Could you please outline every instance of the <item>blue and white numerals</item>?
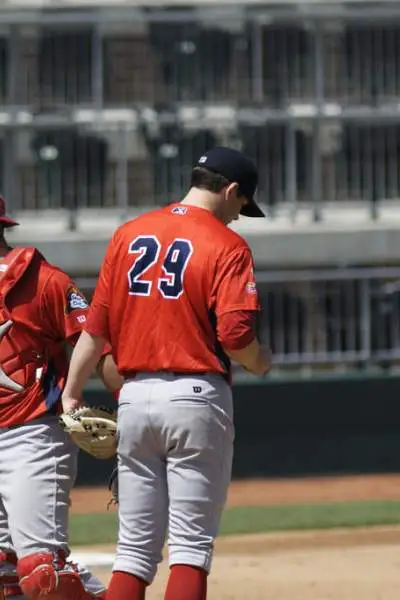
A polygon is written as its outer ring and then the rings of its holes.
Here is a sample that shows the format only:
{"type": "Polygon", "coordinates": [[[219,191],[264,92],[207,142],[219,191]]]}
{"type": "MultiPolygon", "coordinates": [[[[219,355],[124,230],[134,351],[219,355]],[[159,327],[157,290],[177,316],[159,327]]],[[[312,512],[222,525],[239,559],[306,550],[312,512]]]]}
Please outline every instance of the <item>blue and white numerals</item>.
{"type": "Polygon", "coordinates": [[[177,299],[183,294],[183,283],[184,273],[193,252],[193,248],[191,242],[187,240],[177,238],[168,248],[163,264],[162,269],[166,276],[159,279],[158,288],[163,296],[170,299],[177,299]]]}
{"type": "MultiPolygon", "coordinates": [[[[184,274],[193,252],[193,248],[191,242],[185,239],[176,238],[168,248],[163,259],[162,268],[163,276],[158,279],[158,289],[164,298],[169,299],[177,299],[182,295],[184,290],[183,286],[184,274]]],[[[157,238],[153,236],[138,236],[131,244],[129,248],[129,253],[132,254],[140,253],[128,273],[129,289],[129,295],[149,296],[154,282],[142,276],[158,261],[162,248],[161,244],[157,238]]]]}
{"type": "Polygon", "coordinates": [[[129,295],[150,296],[152,285],[152,281],[141,278],[158,260],[160,249],[160,245],[156,237],[150,236],[138,236],[130,245],[129,250],[129,254],[140,253],[128,273],[129,291],[129,295]]]}

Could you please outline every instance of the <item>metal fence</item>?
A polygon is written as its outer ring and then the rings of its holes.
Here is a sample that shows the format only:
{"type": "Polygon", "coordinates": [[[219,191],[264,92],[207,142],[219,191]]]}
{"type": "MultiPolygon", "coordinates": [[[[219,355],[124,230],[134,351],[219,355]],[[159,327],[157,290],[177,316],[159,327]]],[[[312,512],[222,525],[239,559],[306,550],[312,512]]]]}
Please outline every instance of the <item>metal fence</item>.
{"type": "Polygon", "coordinates": [[[314,219],[323,218],[323,203],[368,202],[372,218],[379,215],[379,203],[400,199],[399,165],[400,141],[400,8],[397,3],[359,4],[340,9],[334,4],[299,10],[279,3],[273,7],[200,7],[184,10],[117,8],[107,9],[0,12],[0,188],[11,198],[14,209],[116,207],[160,204],[181,195],[188,183],[188,176],[194,160],[210,145],[221,143],[237,146],[254,157],[261,171],[259,195],[273,216],[280,206],[308,207],[314,219]]]}
{"type": "MultiPolygon", "coordinates": [[[[374,268],[274,271],[261,271],[256,274],[262,310],[258,325],[258,334],[263,344],[272,350],[275,367],[298,369],[303,366],[315,369],[345,367],[356,368],[400,366],[400,268],[374,268]]],[[[96,282],[95,279],[78,279],[76,280],[90,299],[96,282]]]]}
{"type": "Polygon", "coordinates": [[[263,311],[259,327],[261,339],[273,352],[275,364],[284,366],[297,365],[357,365],[361,367],[376,365],[392,364],[400,360],[400,268],[387,268],[383,269],[357,269],[258,273],[263,311]]]}

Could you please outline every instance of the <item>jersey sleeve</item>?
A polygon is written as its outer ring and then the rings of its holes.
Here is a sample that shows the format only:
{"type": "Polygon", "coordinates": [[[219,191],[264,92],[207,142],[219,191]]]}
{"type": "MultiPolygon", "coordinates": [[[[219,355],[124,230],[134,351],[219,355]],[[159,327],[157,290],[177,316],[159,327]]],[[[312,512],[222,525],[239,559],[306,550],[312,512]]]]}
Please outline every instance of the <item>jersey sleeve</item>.
{"type": "Polygon", "coordinates": [[[242,311],[233,311],[222,314],[218,320],[218,330],[217,328],[218,337],[224,349],[230,351],[240,350],[247,347],[255,338],[256,320],[256,314],[254,310],[248,311],[240,310],[242,311]]]}
{"type": "Polygon", "coordinates": [[[54,271],[48,280],[42,295],[42,306],[43,316],[46,322],[48,331],[50,336],[55,339],[60,339],[72,342],[76,341],[77,336],[81,333],[83,326],[86,322],[89,306],[88,302],[84,295],[69,276],[61,271],[54,271]]]}
{"type": "Polygon", "coordinates": [[[235,311],[259,311],[260,309],[258,293],[255,280],[253,259],[249,248],[245,246],[233,251],[224,259],[216,274],[211,296],[213,300],[213,309],[217,317],[235,311]]]}

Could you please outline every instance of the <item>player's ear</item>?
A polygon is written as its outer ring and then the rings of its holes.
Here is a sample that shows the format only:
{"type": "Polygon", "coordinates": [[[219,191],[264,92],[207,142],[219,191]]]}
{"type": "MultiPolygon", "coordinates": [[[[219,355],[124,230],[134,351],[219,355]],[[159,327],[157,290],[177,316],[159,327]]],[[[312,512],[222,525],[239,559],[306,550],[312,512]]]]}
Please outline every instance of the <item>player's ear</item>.
{"type": "Polygon", "coordinates": [[[230,199],[237,196],[238,192],[238,184],[235,182],[231,182],[225,189],[225,194],[227,199],[230,199]]]}

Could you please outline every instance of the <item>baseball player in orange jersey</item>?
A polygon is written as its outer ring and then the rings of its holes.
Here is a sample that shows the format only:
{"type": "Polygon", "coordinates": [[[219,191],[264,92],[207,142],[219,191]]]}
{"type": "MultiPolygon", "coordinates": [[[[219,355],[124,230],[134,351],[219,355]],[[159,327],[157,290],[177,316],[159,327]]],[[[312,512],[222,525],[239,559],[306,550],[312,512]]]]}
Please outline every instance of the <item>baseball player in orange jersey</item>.
{"type": "Polygon", "coordinates": [[[257,183],[257,172],[252,162],[238,151],[218,146],[202,156],[192,173],[191,188],[183,201],[144,215],[125,224],[115,232],[106,253],[85,328],[74,350],[63,398],[64,411],[77,404],[84,383],[98,359],[105,340],[110,341],[118,369],[124,380],[119,399],[118,424],[119,508],[119,537],[112,578],[106,596],[107,600],[143,600],[147,586],[154,578],[168,529],[170,574],[164,600],[205,600],[213,549],[230,480],[234,437],[230,357],[255,374],[264,376],[270,368],[269,356],[263,352],[255,336],[255,321],[259,307],[251,252],[246,242],[227,225],[241,214],[253,217],[264,217],[253,198],[257,183]]]}
{"type": "MultiPolygon", "coordinates": [[[[68,516],[70,492],[76,476],[77,448],[59,425],[57,415],[61,410],[61,394],[66,377],[68,365],[65,343],[75,344],[86,320],[88,308],[85,298],[68,275],[48,263],[35,248],[10,248],[4,237],[4,229],[18,224],[6,216],[4,202],[0,197],[0,513],[0,598],[25,598],[29,600],[86,600],[104,597],[105,586],[87,570],[68,562],[68,516]]],[[[103,378],[110,381],[111,388],[118,377],[111,358],[107,356],[102,363],[103,378]]]]}

